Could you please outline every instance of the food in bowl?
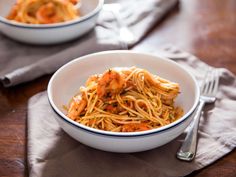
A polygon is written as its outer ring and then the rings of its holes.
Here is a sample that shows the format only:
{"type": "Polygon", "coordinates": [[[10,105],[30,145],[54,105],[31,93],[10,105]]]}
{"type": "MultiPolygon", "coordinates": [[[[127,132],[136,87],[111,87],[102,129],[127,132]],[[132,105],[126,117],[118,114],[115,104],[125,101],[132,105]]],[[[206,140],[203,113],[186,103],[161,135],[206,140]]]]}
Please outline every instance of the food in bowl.
{"type": "MultiPolygon", "coordinates": [[[[91,31],[96,25],[97,19],[101,11],[105,0],[87,0],[75,5],[79,10],[79,17],[72,20],[62,22],[45,24],[32,24],[19,22],[14,20],[10,20],[6,18],[17,0],[8,0],[6,1],[0,1],[0,29],[1,33],[11,38],[21,42],[32,44],[43,45],[56,44],[65,42],[73,40],[82,36],[91,31]]],[[[33,0],[36,2],[37,0],[33,0]]],[[[60,0],[65,1],[67,0],[60,0]]]]}
{"type": "Polygon", "coordinates": [[[76,4],[76,0],[23,0],[17,0],[16,4],[13,6],[10,12],[7,17],[7,19],[12,20],[23,23],[32,24],[49,24],[63,22],[72,20],[79,17],[79,11],[75,8],[74,4],[76,4]]]}
{"type": "Polygon", "coordinates": [[[48,96],[50,104],[55,113],[50,116],[44,117],[47,119],[55,118],[63,130],[76,140],[84,144],[94,148],[106,151],[127,153],[130,152],[137,152],[152,149],[163,145],[171,141],[183,133],[193,119],[193,114],[199,101],[200,91],[196,79],[183,67],[175,62],[157,55],[153,55],[135,51],[108,51],[95,53],[78,58],[66,64],[56,71],[49,81],[48,88],[48,96]],[[126,132],[120,132],[106,131],[99,129],[93,128],[77,122],[67,116],[68,112],[63,105],[68,105],[69,100],[77,93],[79,88],[84,85],[87,79],[91,76],[100,73],[104,73],[107,69],[117,67],[134,67],[146,69],[147,71],[172,82],[178,83],[181,93],[175,98],[175,104],[183,109],[184,113],[181,117],[169,124],[156,128],[144,131],[126,132]]]}
{"type": "Polygon", "coordinates": [[[112,68],[107,70],[102,74],[96,74],[89,77],[86,82],[85,86],[80,87],[80,94],[75,95],[72,99],[70,103],[67,116],[78,123],[94,128],[107,131],[120,132],[130,132],[143,131],[161,127],[177,120],[183,115],[183,109],[179,107],[174,106],[174,102],[180,91],[179,84],[170,81],[153,74],[144,69],[133,67],[120,67],[118,68],[112,68]]]}

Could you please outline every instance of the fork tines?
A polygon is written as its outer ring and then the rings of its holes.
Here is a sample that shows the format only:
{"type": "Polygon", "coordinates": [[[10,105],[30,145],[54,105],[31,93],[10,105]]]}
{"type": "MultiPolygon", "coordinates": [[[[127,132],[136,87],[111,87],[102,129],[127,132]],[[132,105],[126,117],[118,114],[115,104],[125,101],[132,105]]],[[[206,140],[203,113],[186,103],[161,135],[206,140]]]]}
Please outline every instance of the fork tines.
{"type": "Polygon", "coordinates": [[[208,94],[215,95],[218,89],[219,81],[219,70],[215,68],[211,67],[208,67],[208,68],[204,77],[204,79],[201,85],[201,93],[204,94],[208,94]]]}

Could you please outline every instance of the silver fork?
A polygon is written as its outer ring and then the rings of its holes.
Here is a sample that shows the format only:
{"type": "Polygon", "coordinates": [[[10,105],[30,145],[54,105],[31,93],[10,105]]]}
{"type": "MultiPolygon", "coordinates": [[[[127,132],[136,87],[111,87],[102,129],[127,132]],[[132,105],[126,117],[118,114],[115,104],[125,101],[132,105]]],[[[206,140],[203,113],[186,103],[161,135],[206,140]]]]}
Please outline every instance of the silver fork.
{"type": "Polygon", "coordinates": [[[197,137],[199,122],[204,105],[208,103],[214,103],[216,99],[216,94],[218,89],[219,81],[219,77],[218,70],[216,69],[211,68],[209,69],[208,69],[207,73],[201,87],[201,92],[200,101],[194,116],[193,122],[190,124],[188,132],[182,145],[177,153],[177,158],[181,160],[188,161],[190,161],[194,159],[196,153],[197,145],[197,137]]]}

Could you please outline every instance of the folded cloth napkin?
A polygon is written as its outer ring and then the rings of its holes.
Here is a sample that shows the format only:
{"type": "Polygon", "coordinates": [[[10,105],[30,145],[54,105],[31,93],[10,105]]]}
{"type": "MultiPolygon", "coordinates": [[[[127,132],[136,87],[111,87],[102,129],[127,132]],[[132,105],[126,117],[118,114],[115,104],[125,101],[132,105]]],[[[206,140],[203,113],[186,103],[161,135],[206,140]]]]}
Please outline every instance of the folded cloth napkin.
{"type": "Polygon", "coordinates": [[[125,49],[129,46],[133,45],[139,41],[153,26],[156,23],[177,4],[178,0],[131,0],[127,1],[123,0],[117,1],[111,1],[112,2],[120,2],[120,6],[116,5],[115,10],[113,10],[112,6],[104,6],[105,7],[101,12],[95,29],[83,37],[68,43],[50,46],[32,46],[15,42],[0,34],[0,80],[5,87],[13,86],[17,84],[29,81],[39,77],[43,75],[52,73],[60,67],[72,59],[91,53],[99,51],[117,49],[125,49]],[[120,29],[122,25],[127,26],[135,37],[133,41],[122,41],[120,29]],[[121,10],[117,13],[117,6],[121,10]]]}
{"type": "MultiPolygon", "coordinates": [[[[105,152],[88,147],[76,141],[68,136],[59,126],[54,118],[56,116],[49,105],[46,92],[39,93],[30,99],[28,105],[28,157],[29,173],[30,177],[50,177],[54,176],[61,177],[85,177],[89,176],[98,177],[103,177],[107,176],[112,177],[174,177],[187,175],[194,171],[202,168],[212,163],[231,151],[236,147],[236,96],[234,91],[236,86],[236,77],[228,70],[222,68],[218,69],[220,73],[220,84],[219,91],[217,95],[217,99],[214,105],[206,105],[203,119],[203,116],[200,123],[198,147],[196,157],[191,163],[180,161],[176,159],[176,153],[183,139],[185,134],[183,134],[171,142],[165,145],[155,149],[143,152],[122,154],[116,153],[105,152]]],[[[177,61],[195,75],[200,80],[203,78],[204,72],[208,66],[194,56],[178,50],[174,50],[169,48],[166,54],[170,53],[173,59],[176,54],[177,61]]],[[[152,53],[157,51],[153,49],[152,53]]]]}

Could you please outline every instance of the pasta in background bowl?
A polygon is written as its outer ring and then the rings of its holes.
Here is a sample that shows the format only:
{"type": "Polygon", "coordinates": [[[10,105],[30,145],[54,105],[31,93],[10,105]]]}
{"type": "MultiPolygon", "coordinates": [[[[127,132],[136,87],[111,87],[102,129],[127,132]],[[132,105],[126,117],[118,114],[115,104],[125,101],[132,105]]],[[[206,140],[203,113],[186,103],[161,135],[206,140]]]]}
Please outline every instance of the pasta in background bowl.
{"type": "Polygon", "coordinates": [[[72,40],[81,36],[85,34],[91,30],[95,26],[98,16],[98,15],[102,8],[104,0],[81,0],[81,6],[78,11],[75,12],[72,3],[66,1],[75,2],[77,1],[71,0],[25,0],[27,1],[18,0],[18,5],[16,4],[16,0],[9,0],[7,1],[0,1],[0,31],[7,36],[18,41],[26,43],[43,45],[54,44],[60,43],[72,40]],[[26,8],[21,6],[26,5],[26,8]],[[18,10],[21,13],[17,14],[18,10]]]}
{"type": "Polygon", "coordinates": [[[75,5],[81,2],[76,2],[76,0],[72,1],[73,0],[17,0],[13,7],[11,9],[9,13],[6,18],[9,20],[13,20],[14,21],[29,24],[47,24],[58,23],[72,20],[78,18],[79,18],[79,9],[77,9],[75,5]]]}
{"type": "Polygon", "coordinates": [[[72,137],[82,143],[97,149],[114,152],[135,152],[147,150],[166,144],[181,134],[191,122],[193,113],[198,103],[200,92],[196,81],[191,74],[178,64],[168,59],[143,53],[128,51],[108,51],[89,55],[73,60],[59,69],[51,78],[48,87],[48,94],[49,102],[56,114],[56,119],[61,127],[66,132],[72,137]],[[122,132],[114,132],[90,127],[75,121],[68,117],[68,111],[64,107],[75,94],[79,93],[79,88],[84,85],[86,81],[90,76],[107,71],[111,68],[122,67],[131,67],[135,66],[172,82],[178,83],[180,90],[180,92],[176,98],[174,104],[182,108],[184,113],[181,117],[174,121],[159,127],[142,131],[122,132]]]}

